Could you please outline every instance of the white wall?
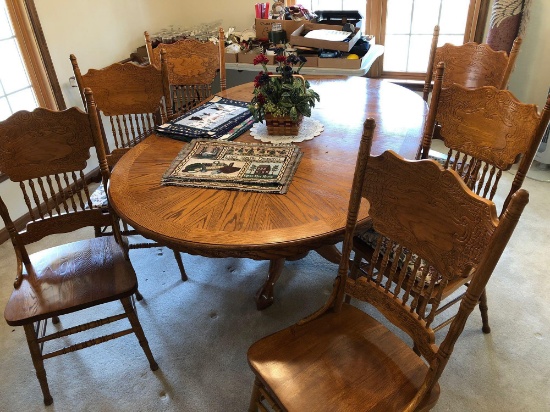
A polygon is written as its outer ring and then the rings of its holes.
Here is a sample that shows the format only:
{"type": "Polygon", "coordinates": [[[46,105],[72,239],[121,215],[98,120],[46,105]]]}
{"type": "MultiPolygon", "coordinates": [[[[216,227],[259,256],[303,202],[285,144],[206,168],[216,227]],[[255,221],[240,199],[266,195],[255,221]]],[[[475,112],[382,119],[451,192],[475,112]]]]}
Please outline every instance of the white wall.
{"type": "Polygon", "coordinates": [[[523,37],[523,41],[514,71],[510,77],[509,88],[520,101],[537,104],[541,110],[547,98],[547,94],[550,87],[550,44],[548,40],[550,37],[550,26],[549,22],[550,10],[550,0],[533,0],[529,20],[526,31],[523,37]]]}
{"type": "Polygon", "coordinates": [[[45,36],[67,105],[83,107],[76,89],[69,86],[69,79],[73,74],[69,58],[70,53],[75,54],[82,72],[86,73],[89,68],[101,68],[129,57],[131,53],[144,44],[143,32],[147,30],[152,33],[171,25],[184,28],[220,20],[222,25],[226,29],[232,25],[239,30],[251,27],[254,21],[254,2],[242,0],[223,2],[216,0],[202,0],[199,6],[187,6],[192,2],[171,0],[94,0],[93,2],[81,0],[36,0],[35,2],[45,36]]]}

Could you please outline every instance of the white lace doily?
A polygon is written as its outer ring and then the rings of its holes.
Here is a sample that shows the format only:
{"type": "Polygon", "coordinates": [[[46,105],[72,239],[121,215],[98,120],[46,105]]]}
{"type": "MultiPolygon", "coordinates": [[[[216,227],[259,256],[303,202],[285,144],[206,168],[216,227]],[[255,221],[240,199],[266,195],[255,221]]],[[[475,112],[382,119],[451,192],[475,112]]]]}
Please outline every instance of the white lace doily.
{"type": "Polygon", "coordinates": [[[318,121],[304,116],[297,136],[283,136],[269,135],[267,131],[267,127],[265,123],[255,123],[249,132],[254,138],[263,142],[280,143],[285,143],[300,142],[314,138],[316,136],[320,135],[324,128],[324,126],[318,121]]]}

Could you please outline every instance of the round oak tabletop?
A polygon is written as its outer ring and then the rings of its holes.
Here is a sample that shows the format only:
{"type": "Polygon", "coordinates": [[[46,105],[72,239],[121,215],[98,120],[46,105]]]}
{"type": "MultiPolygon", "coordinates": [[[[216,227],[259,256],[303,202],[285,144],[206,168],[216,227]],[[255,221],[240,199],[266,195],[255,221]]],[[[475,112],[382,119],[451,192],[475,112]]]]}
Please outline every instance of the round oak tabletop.
{"type": "MultiPolygon", "coordinates": [[[[324,130],[318,137],[297,144],[304,153],[286,194],[271,194],[226,190],[169,186],[161,186],[161,177],[186,143],[166,137],[151,135],[124,155],[113,170],[109,188],[110,202],[121,218],[145,236],[160,243],[184,252],[214,257],[242,257],[273,260],[296,257],[308,251],[337,243],[343,239],[350,193],[358,149],[365,119],[372,116],[376,122],[372,151],[373,156],[390,148],[406,158],[414,158],[420,144],[427,107],[421,96],[403,87],[384,81],[359,77],[310,79],[311,87],[320,94],[320,101],[312,111],[312,117],[323,124],[324,130]]],[[[253,83],[247,83],[219,93],[219,96],[248,101],[252,98],[253,83]]],[[[368,222],[367,205],[362,205],[359,215],[359,226],[368,222]]],[[[236,139],[245,142],[257,141],[247,132],[236,139]]]]}

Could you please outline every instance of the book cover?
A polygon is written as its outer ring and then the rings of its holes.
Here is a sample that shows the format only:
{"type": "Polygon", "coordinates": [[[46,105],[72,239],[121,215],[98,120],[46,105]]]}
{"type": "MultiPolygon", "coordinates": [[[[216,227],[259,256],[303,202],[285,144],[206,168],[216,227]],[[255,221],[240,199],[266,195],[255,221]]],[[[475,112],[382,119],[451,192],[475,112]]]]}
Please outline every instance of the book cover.
{"type": "Polygon", "coordinates": [[[162,135],[166,135],[180,140],[189,141],[196,138],[204,138],[230,140],[241,134],[252,126],[253,122],[253,118],[247,107],[248,102],[239,101],[218,96],[214,96],[211,100],[193,109],[181,116],[156,128],[157,132],[162,135]]]}

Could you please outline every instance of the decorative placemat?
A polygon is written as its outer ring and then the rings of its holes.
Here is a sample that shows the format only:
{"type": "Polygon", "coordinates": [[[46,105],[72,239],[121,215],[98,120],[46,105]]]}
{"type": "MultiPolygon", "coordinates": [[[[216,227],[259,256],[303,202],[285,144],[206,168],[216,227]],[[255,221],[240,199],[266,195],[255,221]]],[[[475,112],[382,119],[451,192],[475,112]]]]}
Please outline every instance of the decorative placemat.
{"type": "Polygon", "coordinates": [[[281,144],[277,145],[257,143],[228,142],[208,139],[195,139],[180,152],[163,176],[161,180],[162,185],[238,190],[282,194],[286,193],[302,156],[301,150],[296,145],[281,144]]]}
{"type": "Polygon", "coordinates": [[[318,121],[309,117],[304,117],[302,121],[298,135],[294,136],[279,136],[269,135],[267,131],[267,127],[265,123],[256,123],[251,127],[250,133],[254,138],[263,142],[268,142],[280,144],[286,144],[296,142],[300,142],[312,139],[321,134],[325,127],[318,121]]]}

